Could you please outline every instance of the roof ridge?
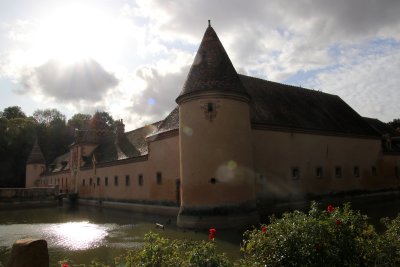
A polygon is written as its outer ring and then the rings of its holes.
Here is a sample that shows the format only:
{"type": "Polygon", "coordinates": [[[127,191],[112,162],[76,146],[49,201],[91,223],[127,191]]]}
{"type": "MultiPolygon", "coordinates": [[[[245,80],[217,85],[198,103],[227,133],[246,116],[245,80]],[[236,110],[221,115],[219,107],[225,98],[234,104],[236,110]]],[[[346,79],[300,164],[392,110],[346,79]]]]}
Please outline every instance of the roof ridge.
{"type": "Polygon", "coordinates": [[[133,132],[138,131],[144,128],[153,125],[151,126],[156,126],[158,129],[158,125],[157,127],[156,125],[163,122],[164,120],[163,118],[162,120],[156,121],[157,122],[147,124],[135,129],[125,132],[124,134],[132,133],[133,132]]]}

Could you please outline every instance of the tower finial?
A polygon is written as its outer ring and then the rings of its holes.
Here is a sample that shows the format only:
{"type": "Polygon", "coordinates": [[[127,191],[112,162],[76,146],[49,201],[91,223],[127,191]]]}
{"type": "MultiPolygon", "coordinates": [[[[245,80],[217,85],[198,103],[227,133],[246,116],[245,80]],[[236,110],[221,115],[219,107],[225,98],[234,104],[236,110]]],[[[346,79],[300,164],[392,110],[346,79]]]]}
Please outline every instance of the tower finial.
{"type": "Polygon", "coordinates": [[[208,26],[211,27],[211,20],[208,20],[208,26]]]}

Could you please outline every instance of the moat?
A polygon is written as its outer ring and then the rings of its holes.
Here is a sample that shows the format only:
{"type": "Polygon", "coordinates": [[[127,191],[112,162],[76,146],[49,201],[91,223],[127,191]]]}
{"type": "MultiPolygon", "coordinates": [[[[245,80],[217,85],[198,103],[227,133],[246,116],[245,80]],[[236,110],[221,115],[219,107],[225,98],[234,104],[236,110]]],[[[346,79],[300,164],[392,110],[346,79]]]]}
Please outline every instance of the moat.
{"type": "MultiPolygon", "coordinates": [[[[159,232],[165,237],[198,240],[207,240],[209,231],[184,231],[176,227],[176,218],[138,214],[130,212],[82,206],[76,207],[63,206],[59,207],[0,210],[0,262],[5,266],[11,251],[11,247],[15,240],[27,237],[44,238],[48,243],[50,258],[50,266],[55,266],[59,260],[69,259],[77,263],[89,263],[94,259],[111,263],[114,258],[120,255],[125,251],[142,245],[144,234],[150,231],[159,232]],[[165,230],[155,228],[155,223],[165,224],[165,230]]],[[[226,253],[232,258],[239,257],[239,244],[241,240],[241,233],[233,231],[225,231],[221,230],[217,232],[218,242],[218,249],[226,253]]]]}
{"type": "MultiPolygon", "coordinates": [[[[120,255],[125,251],[142,245],[144,234],[150,231],[159,232],[163,236],[174,239],[207,240],[208,230],[196,231],[188,231],[177,228],[174,217],[168,217],[137,214],[131,212],[97,208],[84,206],[75,207],[65,206],[58,207],[0,210],[0,264],[6,265],[14,241],[21,238],[30,237],[44,238],[48,242],[50,258],[50,266],[57,266],[58,260],[69,259],[77,263],[82,263],[86,264],[95,259],[105,262],[111,263],[114,258],[120,255]],[[155,223],[165,224],[165,230],[155,228],[155,223]]],[[[394,218],[400,211],[400,200],[371,202],[364,205],[351,205],[370,217],[372,222],[378,229],[382,229],[379,223],[379,218],[384,217],[394,218]]],[[[242,239],[242,232],[236,231],[218,230],[216,239],[218,250],[227,254],[229,258],[234,259],[240,258],[239,246],[242,239]]]]}

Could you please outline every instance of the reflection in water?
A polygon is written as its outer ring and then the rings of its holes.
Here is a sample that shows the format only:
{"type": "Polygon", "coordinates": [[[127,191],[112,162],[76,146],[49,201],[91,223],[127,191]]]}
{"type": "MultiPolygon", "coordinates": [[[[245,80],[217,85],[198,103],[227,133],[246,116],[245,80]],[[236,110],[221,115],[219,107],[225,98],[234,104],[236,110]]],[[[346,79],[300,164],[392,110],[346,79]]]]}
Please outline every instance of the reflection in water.
{"type": "Polygon", "coordinates": [[[99,247],[102,243],[104,239],[108,234],[109,228],[102,225],[94,224],[87,222],[71,222],[52,225],[48,228],[47,233],[48,236],[55,241],[56,246],[59,246],[71,250],[82,250],[99,247]]]}
{"type": "Polygon", "coordinates": [[[16,240],[26,238],[44,238],[48,243],[49,248],[60,248],[73,251],[76,250],[84,250],[98,247],[102,245],[109,232],[115,229],[115,224],[94,224],[87,221],[80,222],[71,222],[52,224],[24,224],[0,225],[0,246],[9,246],[16,240]]]}

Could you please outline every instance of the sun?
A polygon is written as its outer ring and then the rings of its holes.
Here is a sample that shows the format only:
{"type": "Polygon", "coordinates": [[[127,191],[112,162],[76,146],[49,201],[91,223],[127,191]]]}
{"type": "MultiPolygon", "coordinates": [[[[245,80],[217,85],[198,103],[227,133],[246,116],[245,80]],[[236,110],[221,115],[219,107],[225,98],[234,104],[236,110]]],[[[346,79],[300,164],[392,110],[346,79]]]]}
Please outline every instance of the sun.
{"type": "Polygon", "coordinates": [[[119,28],[112,17],[93,6],[78,5],[71,5],[63,6],[55,10],[49,15],[43,18],[37,23],[37,27],[33,34],[33,46],[34,56],[40,61],[54,59],[66,64],[78,62],[91,58],[106,57],[112,53],[113,49],[117,49],[114,43],[120,41],[119,28]]]}

